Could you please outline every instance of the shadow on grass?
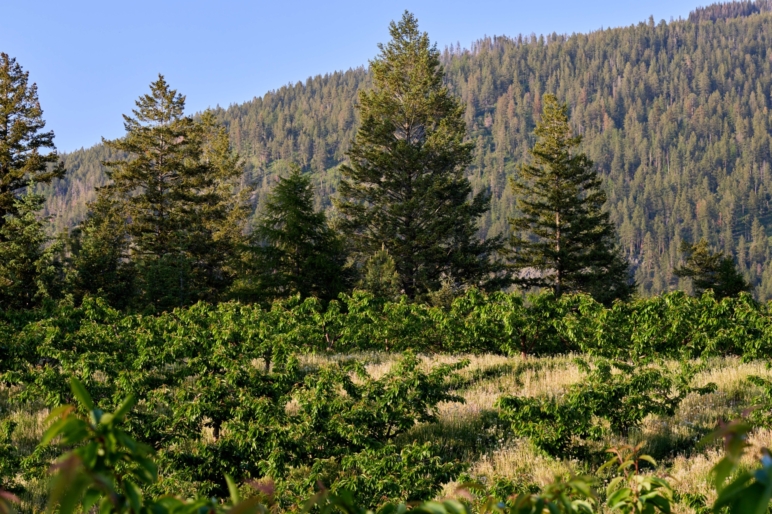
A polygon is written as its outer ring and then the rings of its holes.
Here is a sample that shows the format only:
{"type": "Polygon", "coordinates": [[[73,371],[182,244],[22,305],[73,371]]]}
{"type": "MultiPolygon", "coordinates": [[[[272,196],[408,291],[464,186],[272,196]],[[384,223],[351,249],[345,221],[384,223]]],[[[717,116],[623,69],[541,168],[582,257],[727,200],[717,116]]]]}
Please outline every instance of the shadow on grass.
{"type": "Polygon", "coordinates": [[[514,363],[503,363],[484,368],[474,370],[466,376],[461,375],[457,375],[448,381],[450,388],[458,392],[462,392],[482,382],[502,377],[508,375],[512,375],[516,384],[522,386],[520,376],[527,371],[539,371],[549,366],[540,361],[534,360],[514,363]]]}
{"type": "Polygon", "coordinates": [[[397,442],[402,445],[411,442],[424,443],[431,442],[443,460],[447,462],[453,461],[471,463],[479,459],[481,455],[488,453],[500,447],[506,438],[506,428],[499,418],[496,410],[481,410],[473,412],[459,410],[458,415],[445,416],[437,422],[419,425],[401,436],[397,442]]]}

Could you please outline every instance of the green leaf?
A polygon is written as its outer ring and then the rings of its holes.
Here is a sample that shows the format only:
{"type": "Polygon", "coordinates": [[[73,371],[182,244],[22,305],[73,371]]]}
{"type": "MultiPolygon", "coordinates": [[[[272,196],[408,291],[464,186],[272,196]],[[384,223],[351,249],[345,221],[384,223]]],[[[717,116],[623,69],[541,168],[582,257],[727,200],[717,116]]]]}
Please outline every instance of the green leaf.
{"type": "Polygon", "coordinates": [[[142,497],[141,492],[135,484],[129,480],[124,480],[126,496],[132,509],[136,513],[141,512],[142,508],[142,497]]]}
{"type": "Polygon", "coordinates": [[[89,411],[93,411],[95,406],[92,399],[90,395],[82,383],[76,377],[71,377],[70,382],[71,389],[72,393],[84,408],[89,411]]]}
{"type": "Polygon", "coordinates": [[[239,502],[239,495],[237,486],[233,479],[229,474],[225,474],[225,477],[229,492],[232,505],[236,506],[239,502]]]}
{"type": "Polygon", "coordinates": [[[66,418],[61,418],[52,425],[47,429],[42,438],[39,446],[44,446],[48,444],[63,431],[65,427],[69,424],[71,420],[66,418]]]}
{"type": "Polygon", "coordinates": [[[81,506],[81,510],[86,513],[90,512],[93,506],[98,502],[102,495],[100,491],[93,489],[89,489],[84,496],[81,506]]]}
{"type": "Polygon", "coordinates": [[[252,497],[241,502],[231,508],[228,512],[230,514],[248,514],[260,512],[263,510],[258,497],[252,497]]]}
{"type": "Polygon", "coordinates": [[[621,505],[626,503],[628,499],[632,497],[632,490],[626,487],[618,490],[608,496],[606,504],[613,510],[619,508],[621,505]]]}
{"type": "Polygon", "coordinates": [[[125,416],[133,407],[136,403],[136,398],[133,394],[125,398],[123,402],[119,406],[113,414],[114,421],[119,422],[123,420],[125,416]]]}
{"type": "Polygon", "coordinates": [[[616,488],[619,483],[624,480],[624,477],[620,476],[613,478],[609,483],[606,489],[607,493],[607,495],[611,495],[612,493],[616,488]]]}
{"type": "Polygon", "coordinates": [[[46,418],[44,422],[46,424],[50,422],[54,419],[60,417],[66,417],[66,415],[74,409],[71,405],[63,405],[53,409],[50,413],[46,418]]]}

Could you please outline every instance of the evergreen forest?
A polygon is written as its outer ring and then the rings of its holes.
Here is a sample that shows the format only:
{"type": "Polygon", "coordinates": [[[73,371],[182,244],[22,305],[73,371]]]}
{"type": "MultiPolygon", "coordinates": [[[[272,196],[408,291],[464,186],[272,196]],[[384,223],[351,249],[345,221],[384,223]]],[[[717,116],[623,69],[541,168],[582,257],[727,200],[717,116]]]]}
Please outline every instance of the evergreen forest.
{"type": "MultiPolygon", "coordinates": [[[[604,178],[611,218],[616,226],[624,254],[634,268],[640,294],[645,296],[691,286],[672,274],[679,262],[681,242],[705,239],[714,247],[734,257],[759,300],[772,299],[772,271],[769,266],[770,194],[772,187],[772,95],[772,16],[761,1],[698,8],[687,20],[643,22],[629,27],[605,29],[588,34],[499,37],[480,40],[469,49],[445,48],[441,56],[449,89],[462,100],[468,136],[475,145],[474,158],[466,172],[474,190],[491,193],[491,209],[479,222],[480,235],[485,238],[508,233],[507,219],[517,211],[508,181],[531,145],[543,94],[552,93],[570,106],[572,128],[584,136],[583,148],[604,178]]],[[[372,82],[367,69],[361,68],[309,78],[305,83],[291,84],[245,103],[215,110],[216,119],[226,126],[233,146],[246,162],[243,184],[249,184],[253,208],[260,204],[281,173],[293,162],[312,173],[318,207],[329,209],[341,177],[339,168],[358,126],[356,94],[372,82]]],[[[101,145],[63,156],[68,176],[45,187],[46,209],[58,230],[72,226],[84,217],[95,188],[106,182],[101,160],[110,159],[113,151],[101,145]]]]}
{"type": "Polygon", "coordinates": [[[124,135],[73,153],[58,153],[29,73],[16,58],[0,51],[0,513],[259,514],[286,512],[332,514],[723,514],[768,513],[772,505],[772,249],[772,0],[740,1],[697,7],[687,19],[643,23],[584,34],[485,38],[468,48],[438,48],[409,10],[388,25],[390,35],[365,68],[310,78],[239,105],[186,114],[186,96],[159,73],[123,115],[124,135]]]}

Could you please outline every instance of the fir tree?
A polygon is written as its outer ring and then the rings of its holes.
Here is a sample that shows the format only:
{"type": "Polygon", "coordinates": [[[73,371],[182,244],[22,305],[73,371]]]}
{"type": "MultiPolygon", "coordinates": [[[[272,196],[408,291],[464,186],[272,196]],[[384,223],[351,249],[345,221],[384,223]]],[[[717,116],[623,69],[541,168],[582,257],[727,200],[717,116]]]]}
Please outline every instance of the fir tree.
{"type": "Polygon", "coordinates": [[[472,188],[464,173],[472,158],[473,144],[465,142],[464,108],[445,86],[437,48],[431,45],[427,34],[418,31],[417,19],[406,11],[401,21],[390,25],[391,42],[379,46],[381,53],[371,64],[373,89],[360,93],[359,108],[361,123],[348,154],[351,163],[341,167],[343,178],[336,203],[343,217],[341,226],[362,261],[384,246],[394,260],[403,291],[410,299],[438,288],[442,276],[451,276],[462,283],[495,287],[491,274],[501,269],[490,259],[502,242],[496,237],[482,243],[477,237],[477,220],[489,209],[489,195],[483,191],[471,198],[472,188]]]}
{"type": "Polygon", "coordinates": [[[293,165],[289,175],[280,179],[266,199],[252,237],[254,243],[251,250],[254,260],[251,266],[251,272],[235,293],[236,298],[264,301],[298,294],[302,297],[317,297],[325,301],[335,299],[348,285],[348,273],[345,267],[346,259],[342,241],[328,225],[324,212],[315,212],[313,204],[314,194],[309,175],[303,174],[298,165],[293,165]]]}
{"type": "Polygon", "coordinates": [[[514,281],[518,286],[551,288],[557,296],[570,292],[587,292],[606,304],[616,298],[627,298],[633,290],[628,277],[628,268],[616,248],[615,231],[607,212],[602,211],[607,196],[601,188],[601,180],[586,154],[573,151],[581,142],[581,136],[574,136],[569,125],[567,106],[560,104],[554,95],[544,95],[542,117],[535,130],[538,140],[531,150],[531,163],[521,165],[519,177],[510,181],[521,214],[510,219],[513,232],[509,245],[510,266],[515,274],[514,281]]]}
{"type": "Polygon", "coordinates": [[[43,201],[43,197],[33,193],[29,189],[20,199],[16,199],[13,208],[14,214],[5,214],[4,224],[0,228],[0,309],[29,309],[39,306],[44,299],[54,297],[59,289],[60,271],[55,256],[61,246],[57,243],[51,244],[51,240],[46,234],[44,224],[38,217],[43,201]]]}
{"type": "Polygon", "coordinates": [[[400,294],[400,282],[395,265],[394,260],[385,249],[381,249],[371,256],[367,261],[362,271],[360,280],[357,285],[358,289],[371,293],[375,298],[389,300],[395,300],[400,294]]]}
{"type": "Polygon", "coordinates": [[[129,260],[129,240],[127,221],[120,211],[117,202],[104,194],[91,204],[87,219],[70,234],[70,267],[69,288],[79,302],[85,295],[104,297],[110,305],[120,309],[126,308],[134,298],[134,267],[129,260]]]}
{"type": "Polygon", "coordinates": [[[751,286],[737,269],[733,258],[722,253],[711,251],[706,240],[702,239],[696,244],[691,244],[685,241],[682,242],[681,251],[686,259],[683,266],[675,268],[673,272],[676,277],[691,278],[695,294],[699,296],[709,289],[713,291],[717,298],[738,296],[741,292],[751,292],[751,286]]]}
{"type": "Polygon", "coordinates": [[[45,126],[40,105],[38,100],[36,84],[29,84],[29,72],[24,72],[19,64],[5,53],[0,53],[0,227],[5,221],[6,214],[16,214],[16,197],[29,182],[45,183],[56,177],[64,176],[64,170],[59,161],[53,141],[54,135],[53,131],[41,132],[45,126]]]}
{"type": "Polygon", "coordinates": [[[150,87],[152,91],[138,100],[132,117],[124,115],[126,134],[122,139],[104,142],[111,148],[128,154],[128,160],[105,162],[112,183],[99,192],[120,204],[121,211],[129,222],[126,228],[130,237],[131,257],[137,269],[137,283],[143,300],[162,310],[200,300],[214,300],[227,289],[233,279],[228,263],[235,255],[235,246],[241,231],[241,204],[233,197],[232,181],[241,174],[238,157],[231,153],[226,131],[215,124],[211,113],[205,114],[199,121],[184,115],[185,97],[170,88],[161,75],[150,87]]]}

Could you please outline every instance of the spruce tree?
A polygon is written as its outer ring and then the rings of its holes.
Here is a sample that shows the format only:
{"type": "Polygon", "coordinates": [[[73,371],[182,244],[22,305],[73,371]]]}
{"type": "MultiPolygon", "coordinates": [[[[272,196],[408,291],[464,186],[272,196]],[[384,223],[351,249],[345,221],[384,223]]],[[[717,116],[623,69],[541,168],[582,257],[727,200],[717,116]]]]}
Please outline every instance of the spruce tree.
{"type": "Polygon", "coordinates": [[[0,226],[5,223],[6,215],[17,213],[16,197],[30,182],[45,183],[56,177],[62,177],[65,171],[59,160],[53,141],[54,131],[42,132],[46,122],[42,119],[42,111],[38,99],[36,84],[29,84],[29,73],[24,71],[14,58],[5,53],[0,53],[0,226]]]}
{"type": "Polygon", "coordinates": [[[358,289],[371,293],[375,298],[387,300],[395,300],[401,294],[399,276],[396,271],[396,266],[394,260],[385,249],[381,249],[371,256],[367,261],[362,271],[360,280],[357,285],[358,289]]]}
{"type": "Polygon", "coordinates": [[[466,130],[463,107],[444,84],[444,75],[436,47],[431,45],[427,34],[418,30],[417,19],[406,11],[400,22],[390,24],[391,42],[379,46],[381,54],[370,63],[374,88],[360,93],[358,106],[361,124],[347,154],[350,162],[340,167],[343,175],[336,204],[342,216],[341,226],[361,262],[384,247],[394,260],[403,291],[411,299],[439,288],[443,276],[467,285],[496,287],[495,273],[502,269],[491,260],[502,243],[497,237],[482,243],[477,237],[477,221],[489,208],[489,195],[484,191],[472,196],[472,187],[463,174],[471,161],[474,145],[464,141],[466,130]]]}
{"type": "Polygon", "coordinates": [[[524,288],[539,287],[552,289],[557,296],[571,292],[587,292],[603,303],[628,297],[634,290],[629,278],[628,266],[617,250],[615,229],[603,207],[606,201],[601,179],[586,154],[574,150],[583,140],[572,133],[569,123],[567,106],[559,103],[554,95],[543,96],[543,112],[534,132],[538,140],[530,151],[531,162],[520,166],[518,179],[511,179],[511,186],[516,197],[520,215],[509,219],[513,233],[510,239],[508,253],[516,284],[524,288]]]}
{"type": "Polygon", "coordinates": [[[61,245],[52,242],[46,234],[43,220],[39,219],[38,214],[42,207],[44,197],[31,192],[31,184],[25,194],[14,202],[13,209],[14,214],[5,214],[4,223],[0,228],[0,309],[29,309],[39,306],[44,299],[54,297],[58,291],[60,279],[60,269],[55,257],[61,245]]]}
{"type": "Polygon", "coordinates": [[[281,177],[270,193],[262,208],[256,227],[252,235],[253,245],[250,252],[253,259],[250,271],[234,293],[238,299],[264,301],[299,294],[302,298],[316,297],[326,301],[336,298],[348,286],[348,273],[345,268],[346,258],[342,241],[328,225],[325,213],[314,211],[314,192],[309,175],[303,174],[299,166],[293,164],[289,176],[281,177]]]}
{"type": "Polygon", "coordinates": [[[150,85],[151,92],[139,98],[132,116],[124,116],[126,135],[120,139],[104,142],[108,147],[128,154],[127,160],[105,162],[111,183],[99,192],[119,204],[119,208],[128,221],[127,229],[130,239],[131,259],[136,267],[137,284],[142,302],[149,303],[162,310],[202,300],[214,301],[228,288],[233,278],[229,262],[235,255],[235,246],[240,236],[243,210],[232,190],[233,180],[240,175],[239,159],[231,152],[226,131],[216,124],[212,114],[208,113],[198,120],[184,114],[185,98],[170,87],[160,74],[158,80],[150,85]]]}
{"type": "Polygon", "coordinates": [[[717,298],[734,297],[743,292],[751,292],[751,286],[737,269],[734,259],[730,256],[726,256],[721,252],[712,252],[706,240],[702,239],[696,244],[691,244],[685,241],[682,242],[681,251],[685,258],[685,264],[674,269],[673,274],[678,277],[691,278],[696,296],[702,295],[707,290],[712,290],[717,298]]]}
{"type": "Polygon", "coordinates": [[[112,306],[121,309],[128,307],[134,297],[134,267],[129,259],[129,244],[128,223],[117,202],[105,195],[101,195],[91,205],[86,219],[70,235],[70,267],[69,288],[78,302],[86,295],[103,297],[112,306]]]}

